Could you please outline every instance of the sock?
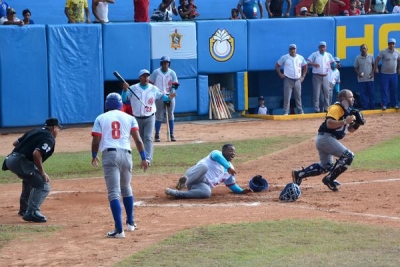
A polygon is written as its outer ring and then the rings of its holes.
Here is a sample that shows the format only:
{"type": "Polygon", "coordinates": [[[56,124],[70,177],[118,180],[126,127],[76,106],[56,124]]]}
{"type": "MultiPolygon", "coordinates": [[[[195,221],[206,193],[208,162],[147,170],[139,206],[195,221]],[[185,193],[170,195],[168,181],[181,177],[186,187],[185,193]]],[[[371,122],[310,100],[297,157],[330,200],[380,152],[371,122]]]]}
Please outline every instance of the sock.
{"type": "Polygon", "coordinates": [[[120,201],[119,199],[115,199],[111,201],[110,202],[110,206],[114,220],[115,224],[115,228],[116,228],[118,232],[122,232],[123,229],[122,222],[121,206],[120,201]]]}
{"type": "Polygon", "coordinates": [[[155,133],[158,134],[159,134],[161,127],[162,122],[161,121],[157,121],[156,119],[155,124],[155,133]]]}
{"type": "Polygon", "coordinates": [[[174,120],[169,120],[170,135],[173,135],[174,131],[174,120]]]}
{"type": "Polygon", "coordinates": [[[123,200],[124,205],[127,218],[126,222],[132,225],[134,221],[133,216],[133,211],[134,205],[133,207],[134,200],[133,196],[129,196],[131,197],[124,197],[123,200]]]}

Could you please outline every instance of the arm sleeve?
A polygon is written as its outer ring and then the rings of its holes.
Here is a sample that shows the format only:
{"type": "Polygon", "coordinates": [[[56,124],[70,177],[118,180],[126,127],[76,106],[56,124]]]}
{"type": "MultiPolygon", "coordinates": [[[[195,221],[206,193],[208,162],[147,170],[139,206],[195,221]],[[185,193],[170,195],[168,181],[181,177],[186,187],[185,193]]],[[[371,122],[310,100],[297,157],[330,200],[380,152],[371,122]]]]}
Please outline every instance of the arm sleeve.
{"type": "Polygon", "coordinates": [[[127,100],[127,92],[123,90],[122,89],[121,97],[123,102],[126,102],[127,100]]]}
{"type": "Polygon", "coordinates": [[[224,181],[224,183],[233,193],[237,194],[241,194],[243,191],[243,190],[240,186],[235,183],[235,179],[234,176],[230,176],[229,178],[224,181]]]}
{"type": "Polygon", "coordinates": [[[211,159],[215,161],[221,165],[227,170],[231,165],[223,156],[221,151],[220,151],[214,150],[216,151],[211,152],[211,159]]]}

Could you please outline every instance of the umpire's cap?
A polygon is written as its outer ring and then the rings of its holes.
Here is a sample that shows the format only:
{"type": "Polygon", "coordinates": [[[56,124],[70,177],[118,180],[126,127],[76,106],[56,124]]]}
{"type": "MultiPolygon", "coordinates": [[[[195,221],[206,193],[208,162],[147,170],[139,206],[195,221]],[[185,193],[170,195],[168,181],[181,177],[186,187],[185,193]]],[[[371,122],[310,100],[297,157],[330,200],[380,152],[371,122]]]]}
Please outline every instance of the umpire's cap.
{"type": "Polygon", "coordinates": [[[61,123],[60,125],[58,119],[56,118],[48,118],[45,122],[45,126],[50,126],[48,127],[55,126],[62,127],[61,123]]]}

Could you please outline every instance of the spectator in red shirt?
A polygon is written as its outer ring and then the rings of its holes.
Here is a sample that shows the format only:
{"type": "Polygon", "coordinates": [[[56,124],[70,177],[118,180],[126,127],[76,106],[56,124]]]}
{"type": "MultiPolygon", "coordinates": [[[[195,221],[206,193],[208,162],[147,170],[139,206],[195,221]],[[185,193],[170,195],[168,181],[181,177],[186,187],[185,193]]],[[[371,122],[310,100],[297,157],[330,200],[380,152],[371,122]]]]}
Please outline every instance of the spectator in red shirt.
{"type": "Polygon", "coordinates": [[[150,21],[149,14],[149,0],[134,0],[134,21],[137,22],[148,22],[150,21]]]}
{"type": "Polygon", "coordinates": [[[359,9],[355,6],[357,6],[357,0],[352,0],[350,1],[349,16],[357,16],[361,14],[360,9],[359,9]]]}

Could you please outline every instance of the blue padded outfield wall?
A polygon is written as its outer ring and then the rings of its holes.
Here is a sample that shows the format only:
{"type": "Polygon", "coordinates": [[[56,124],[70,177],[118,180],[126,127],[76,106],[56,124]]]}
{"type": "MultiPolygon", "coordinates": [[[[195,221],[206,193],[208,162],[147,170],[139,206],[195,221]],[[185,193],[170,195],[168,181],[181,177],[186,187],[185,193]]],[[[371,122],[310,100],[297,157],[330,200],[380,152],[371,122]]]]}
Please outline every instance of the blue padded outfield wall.
{"type": "MultiPolygon", "coordinates": [[[[188,114],[203,116],[208,114],[208,86],[218,82],[227,90],[233,90],[230,100],[234,103],[237,112],[247,110],[251,99],[264,94],[271,109],[279,109],[283,97],[282,84],[274,69],[275,62],[288,51],[289,43],[298,44],[298,53],[306,57],[317,50],[319,40],[327,41],[328,51],[342,59],[342,88],[350,88],[357,91],[357,83],[353,68],[353,62],[361,44],[366,43],[371,53],[376,57],[379,50],[386,48],[388,38],[396,38],[400,43],[400,24],[393,15],[372,15],[355,17],[296,18],[269,20],[233,21],[225,20],[161,23],[142,23],[122,22],[103,25],[95,24],[57,24],[20,26],[0,26],[0,35],[3,40],[0,44],[0,126],[4,128],[37,125],[41,125],[48,116],[56,116],[65,124],[91,123],[104,109],[105,83],[118,84],[112,73],[117,70],[128,80],[137,80],[138,71],[144,67],[152,71],[159,66],[159,59],[164,53],[171,58],[171,67],[176,71],[181,84],[179,89],[176,110],[177,117],[188,114]]],[[[303,102],[305,107],[311,106],[311,75],[307,75],[303,85],[303,102]]],[[[376,99],[380,100],[378,85],[376,99]]],[[[115,85],[115,91],[121,90],[115,85]]]]}

